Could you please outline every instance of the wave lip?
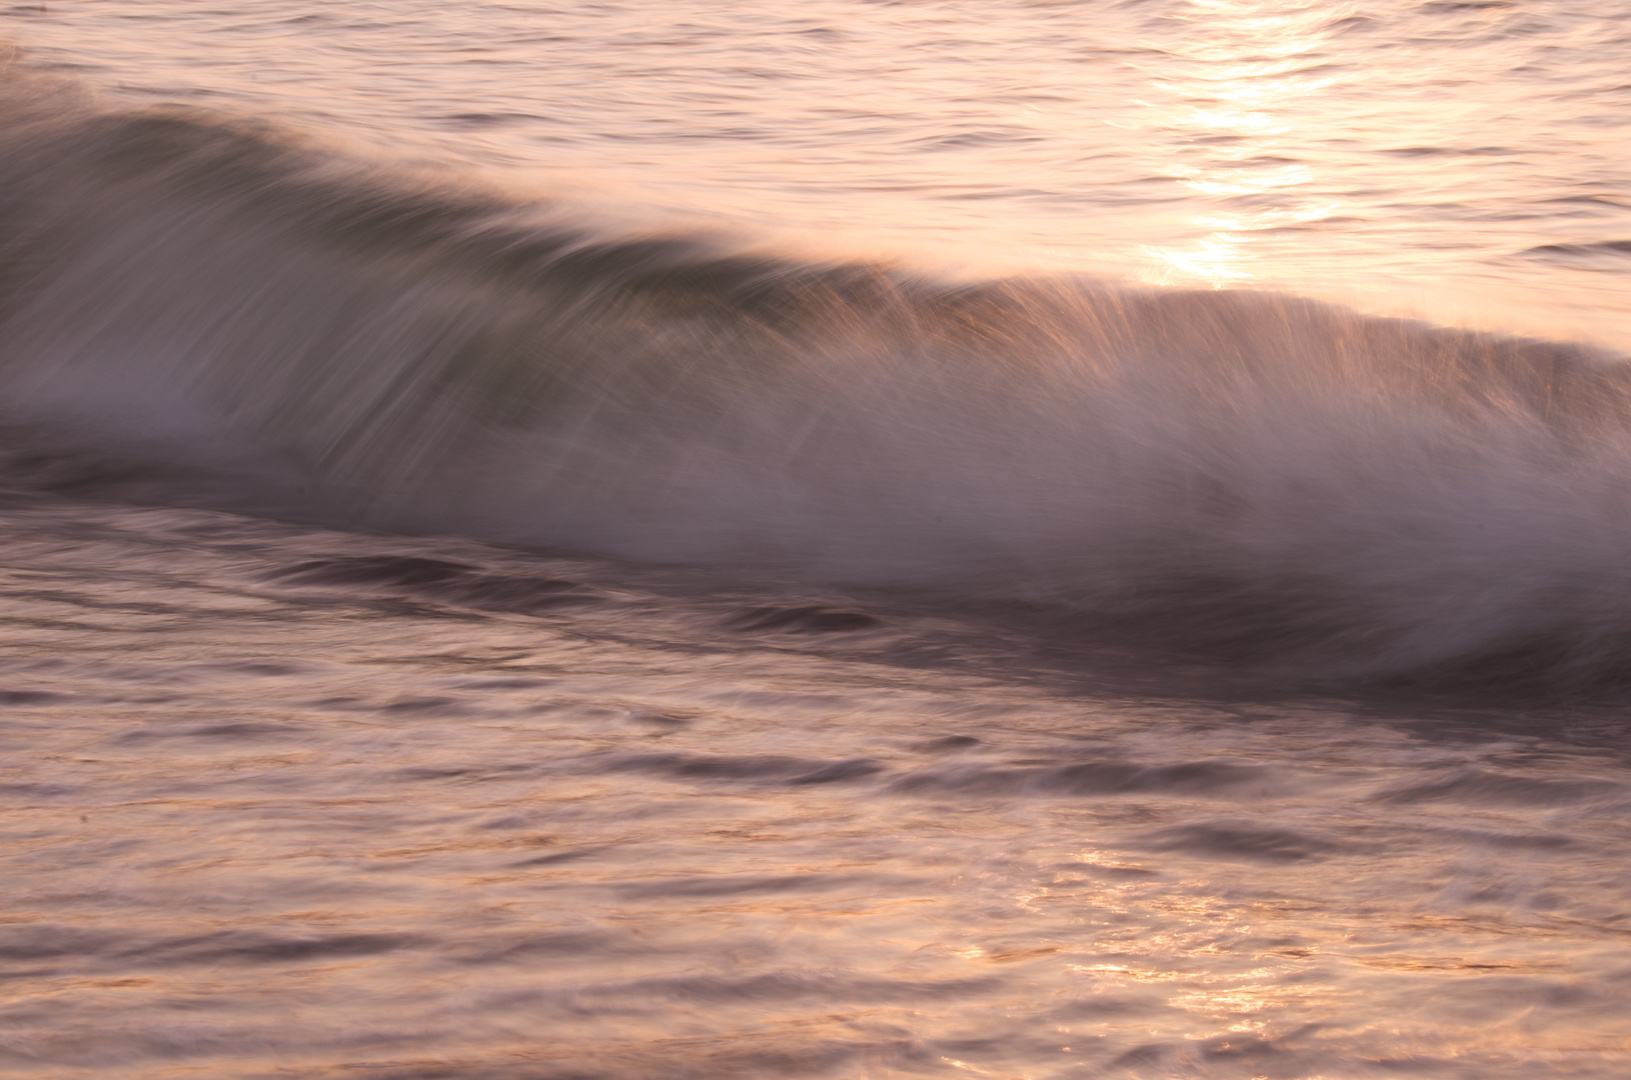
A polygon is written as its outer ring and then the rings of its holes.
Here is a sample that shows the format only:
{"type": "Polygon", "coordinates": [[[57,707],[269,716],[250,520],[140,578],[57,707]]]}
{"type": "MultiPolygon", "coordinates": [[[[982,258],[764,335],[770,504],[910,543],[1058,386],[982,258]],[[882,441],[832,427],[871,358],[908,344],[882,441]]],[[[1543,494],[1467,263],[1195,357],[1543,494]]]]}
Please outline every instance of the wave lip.
{"type": "Polygon", "coordinates": [[[1631,240],[1610,240],[1594,242],[1547,244],[1534,247],[1521,251],[1521,255],[1567,265],[1576,269],[1595,270],[1614,273],[1623,273],[1631,268],[1631,240]]]}
{"type": "MultiPolygon", "coordinates": [[[[639,559],[765,569],[814,581],[921,589],[970,600],[1037,604],[1129,637],[1345,678],[1448,677],[1588,685],[1624,681],[1631,632],[1631,385],[1623,359],[1574,345],[1441,329],[1272,294],[1140,290],[1061,278],[952,286],[876,266],[810,265],[674,237],[617,238],[570,223],[569,210],[412,186],[266,128],[189,112],[110,113],[15,79],[0,99],[0,420],[127,464],[136,457],[232,479],[233,499],[375,528],[440,531],[639,559]]],[[[512,603],[461,568],[444,582],[389,582],[391,589],[463,589],[472,605],[512,603]]],[[[30,455],[13,442],[18,477],[30,455]]]]}

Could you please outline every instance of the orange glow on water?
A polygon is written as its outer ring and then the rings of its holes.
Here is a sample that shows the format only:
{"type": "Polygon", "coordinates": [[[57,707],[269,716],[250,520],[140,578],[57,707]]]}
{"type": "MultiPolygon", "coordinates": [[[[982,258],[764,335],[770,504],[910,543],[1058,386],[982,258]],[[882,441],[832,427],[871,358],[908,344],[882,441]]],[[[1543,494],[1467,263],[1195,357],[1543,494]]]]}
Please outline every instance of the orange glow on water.
{"type": "Polygon", "coordinates": [[[1080,4],[963,9],[821,1],[758,5],[750,12],[680,4],[660,14],[644,8],[477,4],[425,13],[399,36],[365,21],[310,30],[249,14],[152,4],[139,22],[94,5],[58,8],[18,24],[29,47],[146,104],[169,93],[194,103],[267,112],[399,161],[470,170],[529,199],[542,191],[570,196],[581,215],[642,232],[680,227],[730,231],[735,242],[829,258],[874,258],[951,274],[1088,272],[1167,286],[1282,290],[1442,322],[1622,343],[1631,339],[1631,296],[1616,245],[1628,234],[1622,61],[1593,45],[1605,22],[1591,15],[1553,19],[1519,5],[1318,4],[1305,0],[1180,0],[1152,11],[1080,4]],[[288,45],[310,31],[323,50],[314,64],[288,45]]]}
{"type": "Polygon", "coordinates": [[[1289,143],[1308,139],[1306,119],[1292,117],[1283,105],[1292,100],[1303,102],[1331,86],[1335,79],[1305,74],[1321,66],[1318,49],[1328,37],[1333,14],[1328,5],[1304,3],[1287,12],[1279,0],[1190,0],[1199,41],[1183,55],[1192,69],[1187,77],[1158,84],[1177,98],[1169,122],[1191,136],[1177,145],[1209,144],[1208,158],[1201,163],[1175,162],[1173,172],[1192,190],[1250,205],[1249,209],[1224,215],[1209,210],[1186,217],[1192,227],[1211,230],[1189,244],[1174,247],[1146,246],[1143,251],[1160,265],[1159,281],[1168,285],[1197,278],[1216,289],[1266,276],[1251,245],[1260,231],[1316,221],[1336,213],[1341,203],[1302,192],[1316,176],[1315,167],[1283,157],[1289,143]]]}

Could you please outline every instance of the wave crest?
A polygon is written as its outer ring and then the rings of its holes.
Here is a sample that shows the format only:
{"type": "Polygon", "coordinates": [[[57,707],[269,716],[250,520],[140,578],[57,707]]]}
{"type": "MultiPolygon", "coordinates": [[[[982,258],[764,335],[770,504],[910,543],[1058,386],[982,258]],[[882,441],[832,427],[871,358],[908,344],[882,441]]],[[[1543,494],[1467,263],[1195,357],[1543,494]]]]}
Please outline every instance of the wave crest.
{"type": "Polygon", "coordinates": [[[569,222],[569,210],[415,187],[263,128],[195,113],[112,113],[15,81],[0,111],[0,417],[116,456],[144,455],[231,476],[244,501],[302,498],[304,511],[371,527],[442,531],[654,560],[765,568],[801,577],[1050,605],[1135,632],[1358,677],[1468,670],[1552,681],[1618,679],[1631,629],[1630,382],[1621,359],[1572,345],[1441,329],[1278,295],[1126,289],[1072,279],[951,286],[875,266],[816,265],[731,251],[690,238],[612,238],[569,222]]]}

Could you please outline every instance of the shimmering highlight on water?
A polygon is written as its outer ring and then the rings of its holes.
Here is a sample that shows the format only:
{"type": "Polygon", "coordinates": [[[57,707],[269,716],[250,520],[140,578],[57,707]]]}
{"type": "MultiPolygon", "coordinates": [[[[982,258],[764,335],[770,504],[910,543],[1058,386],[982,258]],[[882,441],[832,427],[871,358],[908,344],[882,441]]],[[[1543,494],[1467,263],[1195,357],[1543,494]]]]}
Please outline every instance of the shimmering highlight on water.
{"type": "Polygon", "coordinates": [[[1624,78],[1631,16],[1616,2],[1318,3],[1294,0],[1139,0],[1117,3],[820,0],[795,4],[589,4],[380,2],[317,10],[297,0],[223,6],[172,0],[139,6],[90,2],[13,9],[15,32],[36,56],[133,98],[264,110],[402,155],[506,175],[523,190],[570,190],[620,217],[639,206],[671,208],[721,227],[765,230],[812,248],[954,260],[975,269],[1088,269],[1170,284],[1286,288],[1388,310],[1624,343],[1631,339],[1627,256],[1610,245],[1631,239],[1631,89],[1624,78]]]}

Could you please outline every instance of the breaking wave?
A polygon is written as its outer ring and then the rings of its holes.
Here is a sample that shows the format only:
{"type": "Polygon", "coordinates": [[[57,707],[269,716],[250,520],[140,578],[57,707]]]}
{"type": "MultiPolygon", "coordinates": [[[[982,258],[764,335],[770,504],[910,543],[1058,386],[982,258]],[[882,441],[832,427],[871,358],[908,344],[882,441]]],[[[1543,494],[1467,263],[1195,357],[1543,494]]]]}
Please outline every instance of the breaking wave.
{"type": "Polygon", "coordinates": [[[1552,681],[1617,680],[1631,633],[1631,383],[1620,358],[1566,344],[1436,328],[1279,295],[1131,289],[1072,278],[949,284],[878,266],[813,264],[682,238],[621,238],[572,222],[568,210],[413,184],[263,127],[197,112],[113,112],[41,83],[14,80],[0,104],[0,412],[13,484],[50,482],[43,446],[212,475],[225,502],[382,529],[440,531],[631,558],[765,570],[813,581],[908,588],[975,600],[1032,603],[1154,637],[1238,650],[1240,656],[1357,678],[1476,672],[1552,681]]]}

